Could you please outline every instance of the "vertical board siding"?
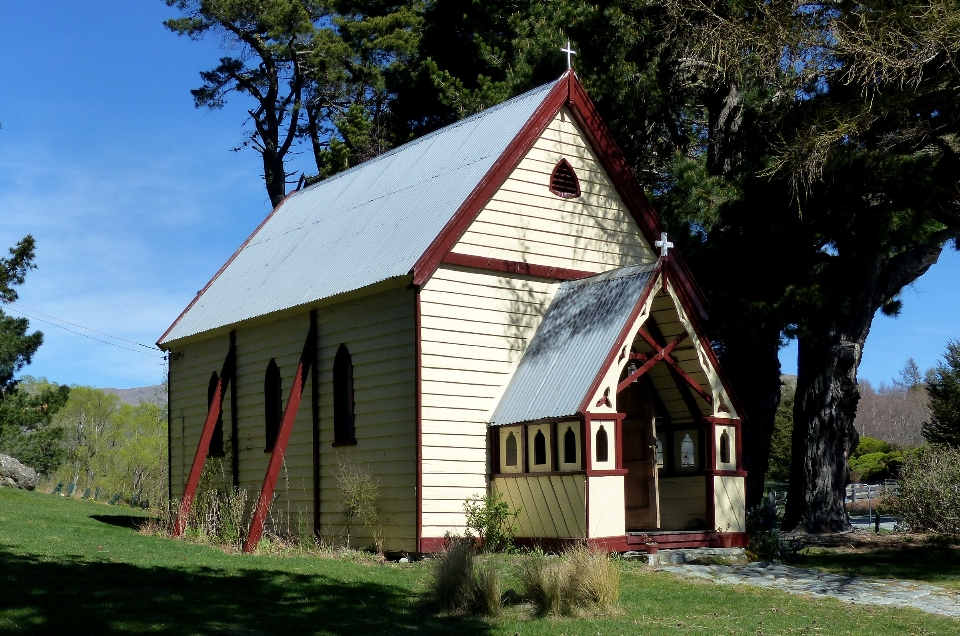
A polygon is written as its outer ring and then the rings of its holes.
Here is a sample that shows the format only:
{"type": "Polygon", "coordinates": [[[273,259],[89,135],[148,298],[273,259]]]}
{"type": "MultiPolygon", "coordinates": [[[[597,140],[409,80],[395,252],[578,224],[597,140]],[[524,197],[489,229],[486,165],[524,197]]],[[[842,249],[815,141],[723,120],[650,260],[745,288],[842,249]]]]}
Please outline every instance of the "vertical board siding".
{"type": "Polygon", "coordinates": [[[662,478],[658,479],[661,523],[661,530],[684,530],[689,529],[688,525],[698,525],[699,529],[705,527],[709,530],[714,529],[709,527],[712,520],[706,519],[706,483],[702,476],[692,476],[690,477],[680,477],[662,478]]]}
{"type": "MultiPolygon", "coordinates": [[[[588,477],[590,481],[589,515],[590,521],[589,534],[591,538],[598,537],[621,536],[625,534],[626,522],[625,517],[624,476],[603,476],[601,477],[588,477]]],[[[614,445],[611,439],[611,447],[614,445]]]]}
{"type": "Polygon", "coordinates": [[[534,264],[600,272],[624,266],[654,262],[657,256],[646,243],[630,213],[568,110],[564,106],[500,189],[491,199],[453,249],[457,253],[497,258],[534,264]],[[570,199],[560,198],[549,191],[550,176],[557,162],[566,158],[577,174],[582,192],[581,197],[570,199]]]}
{"type": "Polygon", "coordinates": [[[462,531],[465,521],[462,502],[470,496],[486,494],[488,469],[487,452],[487,427],[489,416],[558,287],[558,283],[525,277],[474,271],[444,265],[439,268],[420,293],[422,376],[423,537],[441,537],[448,531],[462,531]]]}
{"type": "Polygon", "coordinates": [[[745,507],[745,489],[743,477],[727,476],[714,476],[715,521],[716,529],[726,532],[746,532],[745,507]]]}
{"type": "MultiPolygon", "coordinates": [[[[338,458],[358,463],[380,481],[380,517],[386,549],[414,551],[416,530],[415,515],[416,438],[414,297],[412,290],[396,289],[318,309],[318,349],[321,459],[321,522],[328,537],[339,537],[343,530],[336,476],[338,458]],[[333,448],[332,364],[339,344],[346,343],[353,359],[357,445],[333,448]]],[[[265,449],[263,378],[269,359],[275,358],[282,376],[282,400],[286,407],[293,378],[309,327],[309,309],[300,314],[237,329],[237,385],[240,488],[247,490],[252,501],[260,489],[269,457],[265,449]]],[[[173,472],[171,476],[174,495],[182,491],[184,476],[188,471],[206,412],[206,390],[211,371],[219,371],[226,352],[225,336],[186,345],[171,371],[171,407],[174,413],[171,448],[173,472]],[[185,436],[179,435],[178,408],[184,412],[185,436]],[[186,448],[186,468],[182,467],[180,447],[186,448]]],[[[267,529],[312,531],[313,516],[313,481],[312,382],[306,383],[277,485],[267,529]]],[[[372,544],[371,530],[356,526],[350,530],[357,546],[372,544]]],[[[224,403],[225,437],[229,439],[229,399],[224,403]]],[[[225,483],[230,483],[229,460],[224,460],[225,483]]]]}
{"type": "Polygon", "coordinates": [[[518,537],[586,538],[585,475],[553,475],[540,477],[521,477],[492,480],[492,489],[513,508],[521,511],[518,520],[518,537]]]}

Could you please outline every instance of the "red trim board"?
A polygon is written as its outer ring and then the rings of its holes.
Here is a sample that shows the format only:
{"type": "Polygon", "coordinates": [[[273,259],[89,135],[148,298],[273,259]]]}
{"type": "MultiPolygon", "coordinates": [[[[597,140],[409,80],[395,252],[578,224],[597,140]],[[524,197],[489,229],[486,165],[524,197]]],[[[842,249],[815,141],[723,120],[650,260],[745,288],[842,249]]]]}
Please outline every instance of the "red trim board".
{"type": "Polygon", "coordinates": [[[271,455],[251,521],[249,531],[243,547],[243,552],[248,553],[254,550],[261,537],[266,518],[272,501],[276,483],[306,382],[306,376],[311,370],[316,373],[313,362],[316,356],[316,328],[314,322],[310,329],[299,360],[278,434],[271,455]]]}
{"type": "Polygon", "coordinates": [[[420,288],[418,286],[415,290],[415,302],[416,376],[415,381],[416,385],[415,406],[416,412],[415,439],[416,482],[415,543],[419,552],[427,551],[423,546],[423,471],[422,460],[423,456],[422,447],[422,348],[420,288]]]}
{"type": "Polygon", "coordinates": [[[196,491],[208,452],[210,442],[214,429],[222,411],[222,406],[227,384],[234,381],[235,369],[235,350],[234,341],[231,336],[229,348],[219,375],[214,396],[210,404],[187,482],[185,486],[173,532],[175,538],[181,536],[185,529],[196,491]]]}
{"type": "Polygon", "coordinates": [[[445,264],[494,271],[565,281],[584,278],[598,274],[600,272],[593,272],[533,264],[516,261],[462,254],[451,252],[444,256],[441,262],[445,264]]]}
{"type": "MultiPolygon", "coordinates": [[[[421,285],[432,275],[442,260],[474,220],[481,210],[500,187],[566,101],[569,87],[562,77],[554,86],[519,132],[461,205],[444,228],[413,266],[413,284],[421,285]]],[[[566,76],[572,75],[572,71],[567,71],[566,76]]]]}

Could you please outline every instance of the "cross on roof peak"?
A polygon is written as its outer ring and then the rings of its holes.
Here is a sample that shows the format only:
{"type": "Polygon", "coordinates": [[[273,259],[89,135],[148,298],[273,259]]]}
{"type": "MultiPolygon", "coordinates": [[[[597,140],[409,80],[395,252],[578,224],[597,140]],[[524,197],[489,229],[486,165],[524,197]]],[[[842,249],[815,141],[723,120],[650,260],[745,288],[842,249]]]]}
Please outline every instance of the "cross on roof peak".
{"type": "Polygon", "coordinates": [[[655,240],[655,246],[659,248],[661,252],[659,256],[664,257],[668,256],[669,249],[674,247],[674,244],[668,240],[668,236],[666,232],[662,232],[660,240],[655,240]]]}
{"type": "Polygon", "coordinates": [[[567,40],[566,48],[562,48],[561,51],[567,54],[567,58],[568,70],[572,68],[572,55],[576,55],[577,51],[572,49],[570,40],[567,40]]]}

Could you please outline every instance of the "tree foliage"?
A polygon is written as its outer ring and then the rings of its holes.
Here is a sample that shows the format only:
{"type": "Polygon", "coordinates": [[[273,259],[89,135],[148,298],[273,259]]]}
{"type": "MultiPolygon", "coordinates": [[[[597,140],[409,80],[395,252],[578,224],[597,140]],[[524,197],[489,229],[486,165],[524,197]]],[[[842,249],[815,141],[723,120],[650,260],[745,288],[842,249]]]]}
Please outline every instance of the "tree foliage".
{"type": "Polygon", "coordinates": [[[67,401],[70,391],[69,386],[52,384],[44,379],[27,377],[21,379],[16,389],[0,400],[0,452],[14,457],[23,463],[33,468],[42,476],[48,476],[61,465],[65,458],[63,429],[54,425],[53,418],[67,401]]]}
{"type": "Polygon", "coordinates": [[[926,385],[926,390],[930,400],[930,420],[923,427],[923,435],[929,443],[944,444],[960,449],[960,340],[952,340],[947,343],[944,361],[935,368],[926,385]]]}
{"type": "Polygon", "coordinates": [[[23,284],[28,271],[35,268],[35,240],[31,235],[27,235],[13,247],[9,249],[9,257],[0,258],[0,403],[4,400],[10,392],[15,390],[17,385],[16,374],[29,363],[43,341],[43,334],[38,331],[28,334],[29,322],[26,318],[9,316],[2,311],[2,305],[16,301],[18,297],[17,287],[23,284]]]}
{"type": "Polygon", "coordinates": [[[75,483],[80,488],[100,488],[105,492],[120,493],[128,497],[139,494],[140,498],[156,502],[164,500],[167,494],[167,415],[165,402],[159,399],[140,403],[137,407],[122,403],[119,397],[91,387],[77,386],[72,389],[65,405],[56,415],[54,421],[62,429],[66,456],[64,463],[56,473],[56,478],[66,483],[75,483]]]}
{"type": "Polygon", "coordinates": [[[196,107],[221,108],[232,92],[252,100],[248,113],[252,125],[240,147],[251,146],[262,156],[265,185],[273,206],[285,197],[288,177],[284,163],[294,144],[303,139],[309,143],[318,169],[310,181],[326,177],[383,152],[390,147],[386,107],[389,79],[416,42],[419,17],[411,2],[359,2],[351,0],[165,0],[166,4],[179,10],[182,16],[163,23],[175,33],[197,39],[210,35],[221,36],[228,53],[214,69],[201,72],[202,85],[192,91],[196,107]]]}

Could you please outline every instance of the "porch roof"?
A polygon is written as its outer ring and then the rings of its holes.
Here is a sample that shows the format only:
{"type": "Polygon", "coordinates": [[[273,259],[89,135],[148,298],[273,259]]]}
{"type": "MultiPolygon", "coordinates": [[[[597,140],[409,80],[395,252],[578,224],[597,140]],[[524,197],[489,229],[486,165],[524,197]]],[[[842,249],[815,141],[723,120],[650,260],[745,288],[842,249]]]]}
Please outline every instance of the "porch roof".
{"type": "Polygon", "coordinates": [[[653,283],[656,264],[622,268],[562,284],[529,345],[523,355],[491,418],[491,425],[502,425],[576,415],[601,367],[618,341],[647,287],[653,283]]]}

